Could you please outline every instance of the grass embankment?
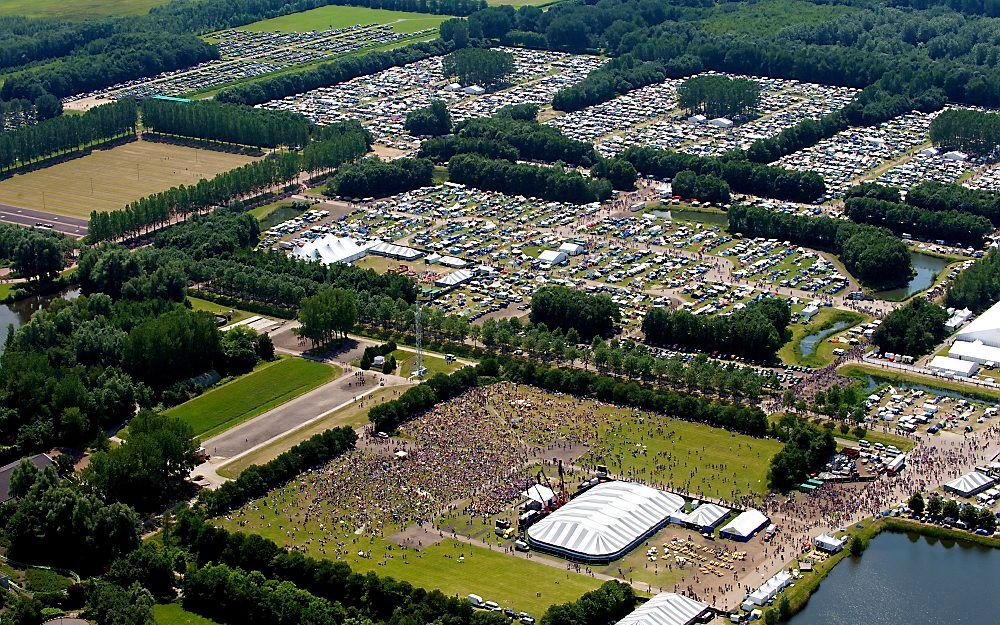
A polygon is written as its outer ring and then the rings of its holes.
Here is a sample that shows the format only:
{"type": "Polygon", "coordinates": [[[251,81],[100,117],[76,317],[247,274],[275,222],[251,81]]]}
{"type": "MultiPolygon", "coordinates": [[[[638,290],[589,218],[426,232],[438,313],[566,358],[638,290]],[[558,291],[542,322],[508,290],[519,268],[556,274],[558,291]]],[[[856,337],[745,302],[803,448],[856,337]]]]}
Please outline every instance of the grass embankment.
{"type": "Polygon", "coordinates": [[[869,375],[878,382],[884,382],[890,384],[911,384],[920,385],[935,389],[957,393],[973,399],[979,399],[985,401],[1000,401],[1000,390],[971,385],[956,381],[909,371],[902,371],[897,369],[883,368],[866,363],[853,362],[840,366],[837,370],[844,375],[862,378],[869,375]]]}
{"type": "MultiPolygon", "coordinates": [[[[779,350],[778,355],[782,362],[788,364],[814,367],[819,368],[830,364],[834,359],[833,351],[837,346],[828,340],[837,333],[842,332],[865,321],[867,317],[857,312],[832,308],[822,308],[808,324],[791,326],[792,330],[792,339],[779,350]],[[822,339],[817,343],[813,352],[809,354],[803,354],[801,348],[802,340],[806,337],[829,329],[841,322],[847,324],[841,329],[822,339]]],[[[850,347],[844,345],[844,350],[850,347]]]]}
{"type": "Polygon", "coordinates": [[[196,436],[202,440],[218,434],[295,398],[339,376],[341,370],[337,367],[324,363],[293,357],[281,357],[275,361],[259,365],[254,371],[215,388],[189,401],[170,409],[166,413],[180,418],[192,426],[196,436]]]}
{"type": "Polygon", "coordinates": [[[330,429],[346,425],[356,428],[368,423],[367,415],[371,407],[395,398],[412,386],[410,384],[390,387],[380,387],[363,398],[363,402],[353,403],[336,410],[306,426],[289,433],[273,441],[266,446],[238,458],[232,462],[225,464],[217,471],[220,475],[233,479],[249,466],[267,463],[299,443],[315,435],[330,429]]]}

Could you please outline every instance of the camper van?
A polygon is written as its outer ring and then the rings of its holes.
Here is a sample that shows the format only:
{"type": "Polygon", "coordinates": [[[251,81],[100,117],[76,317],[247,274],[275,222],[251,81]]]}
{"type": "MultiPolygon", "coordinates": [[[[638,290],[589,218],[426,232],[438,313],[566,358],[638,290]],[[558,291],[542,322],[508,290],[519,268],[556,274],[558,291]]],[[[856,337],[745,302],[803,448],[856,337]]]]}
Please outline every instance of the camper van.
{"type": "Polygon", "coordinates": [[[468,602],[475,607],[481,608],[484,604],[483,598],[481,596],[474,594],[469,594],[467,597],[468,602]]]}

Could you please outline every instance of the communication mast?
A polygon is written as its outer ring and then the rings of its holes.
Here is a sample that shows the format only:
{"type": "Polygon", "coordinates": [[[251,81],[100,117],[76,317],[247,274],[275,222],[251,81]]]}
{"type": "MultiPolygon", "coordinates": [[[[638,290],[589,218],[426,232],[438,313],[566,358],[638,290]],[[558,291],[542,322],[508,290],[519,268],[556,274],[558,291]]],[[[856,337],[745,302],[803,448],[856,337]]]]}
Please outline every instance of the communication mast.
{"type": "Polygon", "coordinates": [[[422,363],[422,339],[421,316],[421,305],[420,296],[418,295],[416,303],[415,326],[416,355],[415,362],[415,368],[412,375],[416,377],[423,377],[424,373],[424,369],[422,363]]]}

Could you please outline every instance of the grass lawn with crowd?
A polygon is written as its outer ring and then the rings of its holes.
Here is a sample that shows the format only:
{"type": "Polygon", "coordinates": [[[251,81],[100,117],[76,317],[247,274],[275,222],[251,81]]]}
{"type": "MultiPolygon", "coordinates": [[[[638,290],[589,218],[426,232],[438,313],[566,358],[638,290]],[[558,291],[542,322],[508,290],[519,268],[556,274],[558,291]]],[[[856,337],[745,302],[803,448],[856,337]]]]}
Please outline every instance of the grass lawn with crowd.
{"type": "Polygon", "coordinates": [[[109,211],[123,208],[130,202],[181,184],[196,184],[201,178],[210,179],[219,174],[256,160],[247,156],[181,146],[141,141],[136,141],[109,149],[95,150],[90,154],[34,171],[15,175],[0,182],[0,203],[62,215],[86,218],[94,211],[109,211]]]}
{"type": "Polygon", "coordinates": [[[450,16],[357,7],[328,5],[307,11],[281,16],[240,27],[240,30],[256,32],[305,32],[315,30],[338,29],[361,24],[390,24],[396,33],[407,34],[430,28],[435,28],[450,16]]]}
{"type": "Polygon", "coordinates": [[[328,364],[295,357],[281,357],[275,361],[261,364],[252,372],[215,388],[189,401],[170,409],[166,413],[180,418],[192,426],[196,436],[203,440],[229,429],[293,399],[337,377],[341,372],[340,368],[328,364]]]}

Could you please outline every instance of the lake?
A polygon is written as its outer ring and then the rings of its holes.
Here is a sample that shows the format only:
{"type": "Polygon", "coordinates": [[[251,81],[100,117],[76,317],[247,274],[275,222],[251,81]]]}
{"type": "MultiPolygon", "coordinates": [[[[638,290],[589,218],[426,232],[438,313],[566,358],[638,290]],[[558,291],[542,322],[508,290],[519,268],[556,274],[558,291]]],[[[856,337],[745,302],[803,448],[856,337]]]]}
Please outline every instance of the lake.
{"type": "Polygon", "coordinates": [[[27,322],[36,311],[47,307],[57,296],[66,299],[73,299],[80,295],[79,288],[74,287],[66,289],[60,293],[46,296],[33,296],[8,304],[0,305],[0,354],[3,351],[8,332],[9,326],[13,325],[15,330],[27,322]]]}
{"type": "Polygon", "coordinates": [[[933,285],[936,278],[950,261],[939,257],[917,252],[911,252],[911,260],[915,273],[907,286],[892,290],[880,292],[876,294],[878,298],[891,301],[900,301],[929,288],[933,285]]]}
{"type": "Polygon", "coordinates": [[[790,620],[790,625],[983,625],[997,622],[1000,614],[1000,595],[995,589],[1000,553],[994,549],[904,534],[885,532],[873,539],[861,558],[847,557],[833,569],[809,601],[805,609],[790,620]]]}

